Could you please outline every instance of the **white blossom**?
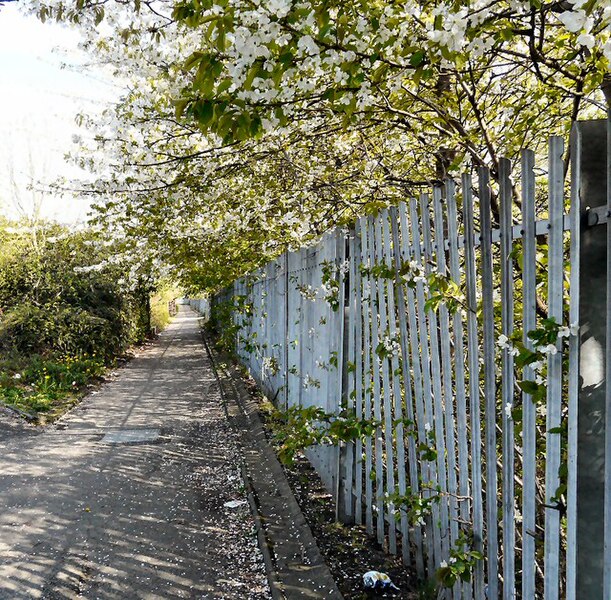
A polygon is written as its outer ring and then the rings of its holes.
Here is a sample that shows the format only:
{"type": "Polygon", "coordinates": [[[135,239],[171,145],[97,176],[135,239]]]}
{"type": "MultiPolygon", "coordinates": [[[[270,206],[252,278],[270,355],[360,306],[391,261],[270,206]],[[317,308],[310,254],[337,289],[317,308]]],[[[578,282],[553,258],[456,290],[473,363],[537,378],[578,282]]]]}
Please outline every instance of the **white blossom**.
{"type": "Polygon", "coordinates": [[[300,51],[304,54],[314,55],[319,54],[319,47],[311,36],[306,35],[299,38],[297,46],[300,51]]]}
{"type": "Polygon", "coordinates": [[[577,32],[581,30],[586,26],[587,16],[584,10],[570,10],[558,14],[557,17],[571,33],[577,32]]]}
{"type": "Polygon", "coordinates": [[[506,348],[510,347],[509,339],[505,334],[501,334],[498,338],[496,342],[498,346],[502,348],[506,348]]]}
{"type": "Polygon", "coordinates": [[[536,350],[544,354],[553,355],[557,354],[558,350],[558,349],[555,344],[548,344],[544,346],[538,346],[536,350]]]}
{"type": "Polygon", "coordinates": [[[596,40],[594,36],[590,34],[583,33],[578,36],[576,41],[580,45],[584,46],[591,50],[595,46],[596,40]]]}

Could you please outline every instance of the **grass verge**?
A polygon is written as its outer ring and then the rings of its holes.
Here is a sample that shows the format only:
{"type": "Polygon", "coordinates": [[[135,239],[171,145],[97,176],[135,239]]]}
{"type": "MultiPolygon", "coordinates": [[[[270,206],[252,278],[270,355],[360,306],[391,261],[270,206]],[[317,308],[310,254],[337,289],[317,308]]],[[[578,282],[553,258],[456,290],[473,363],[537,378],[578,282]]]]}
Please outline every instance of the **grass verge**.
{"type": "Polygon", "coordinates": [[[0,359],[0,402],[17,411],[34,423],[43,424],[55,420],[80,400],[90,386],[103,381],[105,373],[120,362],[127,360],[123,357],[105,361],[101,356],[81,354],[83,355],[62,355],[44,356],[38,355],[5,357],[0,359]]]}

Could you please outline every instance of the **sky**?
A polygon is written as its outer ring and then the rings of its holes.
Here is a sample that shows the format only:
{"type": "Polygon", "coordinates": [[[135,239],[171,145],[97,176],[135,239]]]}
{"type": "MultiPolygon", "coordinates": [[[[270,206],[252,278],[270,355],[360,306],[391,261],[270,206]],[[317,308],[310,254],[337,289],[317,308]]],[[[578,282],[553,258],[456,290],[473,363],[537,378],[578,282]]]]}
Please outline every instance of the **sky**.
{"type": "Polygon", "coordinates": [[[87,114],[100,111],[121,93],[121,89],[99,71],[86,66],[88,59],[78,49],[79,34],[75,31],[54,23],[41,23],[34,16],[22,15],[17,2],[0,5],[0,212],[11,217],[31,215],[39,204],[41,216],[67,223],[81,222],[86,219],[89,205],[87,200],[79,197],[77,193],[66,193],[61,196],[39,191],[61,177],[72,178],[86,175],[64,160],[65,153],[75,150],[74,135],[88,136],[75,123],[75,116],[82,111],[87,114]],[[29,189],[32,181],[36,182],[36,192],[29,189]]]}

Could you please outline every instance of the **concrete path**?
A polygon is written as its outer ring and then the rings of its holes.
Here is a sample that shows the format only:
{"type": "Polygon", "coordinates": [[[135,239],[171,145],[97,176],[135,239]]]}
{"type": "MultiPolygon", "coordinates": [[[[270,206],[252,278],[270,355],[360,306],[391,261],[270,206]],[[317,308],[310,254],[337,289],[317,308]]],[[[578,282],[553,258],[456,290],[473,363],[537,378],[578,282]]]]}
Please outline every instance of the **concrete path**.
{"type": "Polygon", "coordinates": [[[30,598],[61,599],[116,599],[227,598],[261,600],[270,597],[248,505],[243,502],[234,509],[224,506],[227,501],[244,499],[236,435],[225,419],[219,389],[201,342],[196,315],[185,308],[162,336],[119,372],[118,378],[90,396],[57,425],[41,432],[0,436],[0,599],[14,600],[30,598]]]}

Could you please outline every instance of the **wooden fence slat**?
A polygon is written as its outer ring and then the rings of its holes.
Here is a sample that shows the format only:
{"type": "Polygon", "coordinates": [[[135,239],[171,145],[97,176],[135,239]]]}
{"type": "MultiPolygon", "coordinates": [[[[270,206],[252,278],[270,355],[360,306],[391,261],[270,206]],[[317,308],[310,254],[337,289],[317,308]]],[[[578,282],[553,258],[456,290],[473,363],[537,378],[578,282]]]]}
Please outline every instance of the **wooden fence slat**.
{"type": "MultiPolygon", "coordinates": [[[[467,303],[468,367],[469,377],[469,405],[471,432],[471,472],[473,507],[473,515],[472,519],[473,527],[474,549],[482,553],[484,552],[483,539],[484,541],[482,486],[481,431],[479,379],[480,368],[479,363],[479,347],[477,317],[476,271],[475,263],[474,224],[472,186],[471,176],[464,174],[462,178],[463,202],[463,215],[465,242],[465,260],[467,303]]],[[[484,566],[482,561],[477,561],[474,570],[474,592],[475,600],[484,600],[486,596],[484,573],[484,566]]]]}
{"type": "MultiPolygon", "coordinates": [[[[415,293],[413,287],[407,285],[407,319],[414,387],[414,402],[416,414],[416,432],[418,444],[423,442],[426,438],[423,426],[425,422],[424,411],[424,402],[423,381],[419,343],[415,293]]],[[[403,261],[408,263],[413,260],[413,255],[409,225],[407,215],[407,207],[405,203],[401,203],[399,209],[401,236],[401,248],[403,261]]],[[[418,543],[415,555],[416,571],[419,577],[424,577],[424,561],[425,549],[423,543],[422,529],[419,523],[414,525],[416,531],[415,538],[418,543]]],[[[421,494],[420,483],[420,477],[411,479],[410,486],[413,494],[421,494]]],[[[430,536],[426,541],[428,553],[432,551],[430,547],[431,541],[430,536]]],[[[421,466],[420,471],[423,477],[427,472],[426,468],[421,466]]]]}
{"type": "MultiPolygon", "coordinates": [[[[346,235],[342,229],[336,229],[334,237],[335,259],[333,267],[338,286],[337,310],[333,310],[328,302],[329,323],[334,325],[330,332],[332,341],[332,350],[327,360],[328,365],[327,376],[334,385],[329,385],[329,398],[330,410],[336,414],[340,414],[345,393],[344,388],[346,384],[344,372],[344,360],[345,310],[346,293],[344,264],[346,260],[346,235]]],[[[339,520],[340,512],[340,489],[342,489],[341,476],[341,446],[337,445],[334,451],[335,457],[335,497],[336,519],[339,520]]],[[[351,498],[351,470],[350,477],[346,477],[345,498],[351,498]]],[[[346,514],[351,515],[351,510],[346,514]]]]}
{"type": "Polygon", "coordinates": [[[273,352],[272,342],[274,326],[273,317],[274,299],[271,290],[272,284],[273,262],[268,262],[263,270],[264,274],[264,283],[263,281],[264,291],[262,301],[262,311],[261,315],[262,335],[261,365],[260,366],[261,379],[264,383],[264,388],[268,394],[270,390],[269,373],[267,366],[267,360],[271,359],[273,352]]]}
{"type": "Polygon", "coordinates": [[[256,274],[248,275],[248,279],[245,282],[245,295],[251,311],[245,330],[245,335],[248,336],[244,338],[245,342],[251,342],[254,332],[255,322],[255,304],[253,295],[253,291],[255,283],[256,274]]]}
{"type": "Polygon", "coordinates": [[[306,377],[309,369],[310,343],[308,337],[310,314],[309,301],[301,290],[306,289],[310,281],[309,277],[310,273],[308,269],[308,248],[302,248],[299,252],[300,256],[301,268],[299,272],[299,304],[300,308],[299,331],[299,406],[309,406],[308,397],[308,392],[306,389],[306,377]]]}
{"type": "MultiPolygon", "coordinates": [[[[381,364],[381,373],[383,400],[384,442],[384,455],[386,459],[386,486],[383,490],[383,501],[386,501],[386,494],[393,495],[395,491],[395,479],[393,431],[393,417],[391,405],[391,377],[388,358],[376,356],[381,364]]],[[[388,292],[386,284],[387,280],[383,277],[378,277],[377,287],[378,299],[379,330],[378,343],[374,348],[374,354],[379,344],[387,341],[389,337],[389,324],[387,308],[388,292]]],[[[383,217],[380,213],[374,221],[375,256],[377,265],[382,266],[385,262],[381,221],[383,217]]],[[[391,554],[396,554],[397,550],[396,539],[396,522],[394,514],[394,506],[391,502],[387,502],[388,538],[389,549],[391,554]]],[[[383,464],[383,458],[379,462],[383,464]]]]}
{"type": "MultiPolygon", "coordinates": [[[[557,342],[558,351],[548,356],[547,414],[546,423],[546,442],[545,507],[545,556],[544,560],[545,578],[544,594],[545,600],[555,600],[559,598],[560,566],[560,510],[553,506],[558,502],[554,500],[560,481],[558,472],[561,461],[561,433],[550,431],[561,427],[562,407],[562,361],[561,342],[557,342]]],[[[563,163],[564,143],[561,137],[551,137],[549,148],[549,211],[550,227],[548,243],[548,316],[561,325],[563,317],[563,228],[564,176],[563,163]]]]}
{"type": "MultiPolygon", "coordinates": [[[[404,494],[406,490],[406,463],[403,420],[402,391],[400,376],[399,352],[398,350],[390,356],[390,373],[392,381],[392,412],[390,421],[391,429],[391,440],[396,439],[396,456],[397,486],[399,494],[404,494]]],[[[399,252],[398,247],[391,247],[391,242],[389,220],[389,211],[385,208],[380,214],[382,227],[383,249],[383,260],[388,271],[392,273],[393,261],[393,256],[399,252]]],[[[388,328],[390,338],[399,344],[397,339],[398,335],[396,315],[395,290],[394,279],[386,279],[387,290],[388,328]]],[[[406,513],[402,512],[399,519],[401,536],[401,553],[404,561],[409,561],[408,529],[409,529],[406,513]]],[[[391,519],[396,521],[396,516],[391,512],[391,519]]]]}
{"type": "MultiPolygon", "coordinates": [[[[502,351],[501,377],[502,385],[501,401],[502,415],[502,479],[503,493],[502,497],[503,515],[503,599],[514,600],[515,596],[515,493],[514,478],[515,474],[514,429],[512,413],[514,406],[514,362],[511,347],[507,344],[502,351]]],[[[500,254],[501,268],[501,333],[508,338],[512,336],[514,325],[514,278],[512,253],[513,241],[511,233],[512,223],[512,207],[513,199],[511,178],[511,162],[506,159],[499,159],[501,250],[500,254]]]]}
{"type": "Polygon", "coordinates": [[[260,285],[259,283],[260,292],[258,309],[257,338],[258,342],[257,346],[258,350],[257,357],[257,371],[260,381],[266,389],[265,381],[262,375],[263,371],[263,356],[266,350],[266,346],[265,342],[266,338],[266,330],[267,320],[265,316],[266,315],[267,283],[265,275],[265,268],[262,268],[260,272],[260,285]]]}
{"type": "Polygon", "coordinates": [[[276,338],[275,343],[278,360],[278,368],[275,377],[276,382],[275,387],[278,391],[278,402],[281,407],[286,406],[286,394],[287,360],[286,350],[287,344],[286,301],[286,256],[283,255],[277,259],[276,293],[277,297],[277,304],[276,308],[277,322],[276,338]]]}
{"type": "Polygon", "coordinates": [[[290,295],[290,252],[284,252],[284,271],[283,275],[284,279],[283,286],[283,320],[284,324],[283,355],[283,374],[284,380],[283,395],[284,399],[283,406],[284,410],[288,410],[290,399],[290,386],[291,372],[290,357],[291,335],[291,326],[292,314],[289,309],[290,295]]]}
{"type": "Polygon", "coordinates": [[[298,251],[287,253],[288,265],[287,292],[287,328],[288,332],[287,341],[287,362],[288,366],[287,381],[288,392],[287,393],[287,408],[298,405],[299,401],[300,375],[299,372],[299,360],[301,341],[298,336],[298,321],[300,318],[300,308],[299,293],[296,288],[297,280],[298,282],[300,264],[298,251]]]}
{"type": "MultiPolygon", "coordinates": [[[[449,547],[454,547],[458,537],[458,507],[457,494],[458,490],[457,475],[455,424],[452,358],[450,323],[450,316],[447,303],[443,301],[439,307],[439,331],[441,354],[441,373],[443,381],[443,398],[442,415],[445,419],[445,429],[447,456],[447,477],[449,532],[449,547]]],[[[436,187],[433,191],[433,202],[435,230],[435,251],[437,271],[446,278],[449,274],[446,261],[442,192],[442,188],[436,187]]],[[[453,595],[458,599],[460,595],[460,584],[456,584],[453,595]]]]}
{"type": "MultiPolygon", "coordinates": [[[[341,410],[341,403],[343,395],[343,379],[334,364],[343,365],[343,344],[344,324],[343,305],[345,294],[345,289],[343,285],[343,275],[337,272],[338,266],[343,262],[345,253],[344,235],[340,228],[330,231],[323,247],[326,249],[325,256],[331,279],[336,278],[339,285],[338,291],[327,289],[325,293],[328,297],[321,297],[319,303],[321,310],[321,318],[324,319],[328,342],[319,352],[319,360],[323,366],[319,369],[325,382],[327,397],[327,413],[336,414],[341,410]],[[338,303],[341,310],[334,310],[331,304],[332,294],[336,294],[334,301],[338,303]]],[[[340,484],[339,480],[340,462],[340,445],[322,447],[322,462],[327,465],[331,474],[332,490],[337,520],[339,515],[340,484]]],[[[324,292],[324,272],[321,261],[319,270],[322,290],[324,292]]]]}
{"type": "MultiPolygon", "coordinates": [[[[373,384],[372,380],[371,355],[371,312],[372,292],[371,275],[369,274],[362,279],[366,287],[363,294],[362,309],[363,320],[364,378],[364,413],[365,419],[370,420],[372,416],[372,400],[371,396],[373,384]]],[[[373,534],[373,501],[372,462],[373,452],[371,435],[366,437],[365,444],[365,515],[366,529],[369,534],[373,534]]],[[[359,219],[362,243],[362,261],[368,268],[372,264],[370,259],[368,222],[366,218],[359,219]]]]}
{"type": "Polygon", "coordinates": [[[261,306],[263,302],[263,287],[261,279],[261,273],[259,268],[255,273],[252,279],[249,291],[251,299],[252,313],[250,327],[250,339],[248,340],[252,348],[252,357],[251,374],[259,384],[260,362],[260,358],[261,320],[260,316],[262,311],[261,306]]]}
{"type": "MultiPolygon", "coordinates": [[[[310,399],[310,406],[318,405],[318,398],[323,399],[325,411],[329,413],[334,412],[334,406],[330,405],[331,397],[329,387],[335,387],[329,380],[329,364],[328,357],[335,345],[333,326],[335,320],[328,302],[323,298],[322,287],[323,282],[322,269],[323,263],[331,264],[335,263],[335,244],[329,244],[332,233],[326,233],[319,244],[314,247],[313,269],[311,271],[311,287],[317,291],[316,299],[309,304],[312,315],[310,327],[316,329],[319,334],[315,341],[313,337],[310,338],[311,358],[310,374],[319,382],[319,386],[313,385],[309,387],[310,399]],[[318,365],[327,365],[327,368],[322,367],[318,365]]],[[[315,448],[316,454],[326,454],[330,448],[315,448]]],[[[326,462],[327,456],[321,456],[321,461],[326,462]]]]}
{"type": "MultiPolygon", "coordinates": [[[[397,310],[399,321],[399,336],[401,347],[401,369],[405,399],[405,415],[409,423],[408,429],[412,429],[415,423],[414,410],[414,402],[412,388],[412,377],[410,373],[411,363],[409,352],[409,345],[405,288],[400,274],[402,266],[402,262],[406,259],[400,239],[399,226],[399,216],[397,208],[393,206],[390,210],[390,215],[395,275],[395,285],[397,301],[397,310]]],[[[418,492],[418,459],[415,439],[409,430],[407,437],[407,461],[409,468],[409,479],[412,490],[418,492]]],[[[404,533],[404,527],[410,528],[405,511],[402,511],[401,522],[401,529],[404,540],[403,547],[403,561],[409,567],[411,563],[409,548],[409,539],[407,529],[404,533]]],[[[422,555],[422,535],[419,527],[415,527],[413,535],[416,553],[422,555]]],[[[400,493],[404,494],[407,489],[407,484],[404,471],[401,479],[401,462],[398,454],[399,472],[400,476],[398,484],[400,493]]],[[[396,429],[397,439],[405,439],[405,427],[401,422],[396,429]]],[[[403,204],[403,218],[405,215],[405,205],[403,204]]]]}
{"type": "MultiPolygon", "coordinates": [[[[522,423],[522,458],[523,462],[522,477],[523,482],[522,497],[522,598],[535,598],[535,578],[536,562],[535,558],[536,492],[536,406],[530,394],[523,392],[522,397],[523,418],[522,423]]],[[[527,333],[536,328],[536,248],[535,225],[535,195],[534,152],[524,149],[521,160],[521,178],[522,226],[523,230],[522,247],[523,264],[522,269],[522,321],[523,333],[522,342],[527,349],[532,350],[533,344],[527,333]]],[[[535,379],[535,372],[528,364],[522,371],[522,378],[529,381],[535,379]]]]}
{"type": "Polygon", "coordinates": [[[299,343],[299,366],[298,371],[299,375],[298,386],[298,406],[304,406],[305,360],[306,337],[308,330],[306,327],[307,323],[306,302],[304,294],[299,291],[299,287],[305,287],[306,283],[306,263],[307,249],[301,248],[298,253],[299,274],[296,286],[299,304],[299,319],[297,325],[297,331],[299,343]]]}
{"type": "MultiPolygon", "coordinates": [[[[454,359],[454,373],[456,408],[456,425],[458,453],[458,475],[459,517],[463,523],[468,523],[470,519],[470,494],[468,426],[467,399],[465,385],[465,346],[463,319],[460,309],[453,314],[452,324],[454,359]]],[[[449,270],[452,281],[462,289],[461,282],[460,257],[458,247],[458,218],[456,202],[456,186],[453,180],[448,179],[445,184],[447,211],[449,270]]],[[[458,589],[455,593],[455,600],[469,600],[473,597],[472,581],[457,584],[458,589]]]]}
{"type": "MultiPolygon", "coordinates": [[[[577,481],[577,426],[579,387],[579,355],[580,335],[572,335],[569,340],[568,409],[567,470],[567,541],[566,564],[566,600],[576,600],[577,522],[576,513],[577,501],[576,497],[577,481]]],[[[580,275],[580,262],[579,258],[581,238],[580,227],[580,195],[581,183],[580,179],[582,148],[581,134],[578,128],[574,128],[570,150],[572,162],[571,171],[570,246],[570,290],[569,323],[572,326],[578,322],[580,305],[579,287],[580,275]]]]}
{"type": "Polygon", "coordinates": [[[265,309],[263,316],[265,328],[264,332],[265,340],[265,347],[262,353],[262,371],[266,381],[266,385],[269,390],[273,389],[273,375],[266,361],[273,360],[275,353],[275,349],[274,345],[275,341],[277,324],[276,320],[277,312],[275,312],[276,305],[275,284],[275,264],[273,261],[267,264],[266,273],[265,309]]]}
{"type": "Polygon", "coordinates": [[[251,302],[253,308],[251,320],[250,333],[250,342],[255,349],[252,355],[251,373],[255,373],[255,378],[259,368],[258,362],[259,352],[257,348],[260,339],[259,335],[260,321],[260,307],[262,300],[262,294],[260,280],[260,274],[258,270],[254,275],[250,290],[251,302]]]}
{"type": "MultiPolygon", "coordinates": [[[[427,445],[431,443],[429,434],[434,425],[431,372],[428,332],[425,305],[424,281],[420,277],[416,283],[416,309],[419,339],[418,344],[420,350],[423,385],[423,404],[424,408],[423,421],[419,422],[419,437],[422,443],[427,445]]],[[[432,515],[425,519],[426,523],[428,571],[433,573],[442,559],[440,531],[437,525],[440,519],[439,508],[435,503],[432,509],[432,515]]],[[[417,266],[422,271],[424,270],[419,225],[418,211],[416,199],[412,198],[410,202],[410,210],[413,256],[417,266]]],[[[438,483],[436,466],[435,461],[426,461],[423,470],[423,480],[430,487],[423,490],[423,497],[432,497],[431,489],[436,489],[438,483]]]]}
{"type": "MultiPolygon", "coordinates": [[[[317,271],[324,254],[324,249],[319,253],[319,247],[315,246],[310,248],[307,257],[307,285],[317,294],[313,300],[306,300],[307,321],[305,333],[308,337],[308,352],[306,358],[306,374],[309,378],[309,382],[306,382],[306,390],[307,406],[321,406],[324,410],[328,410],[326,387],[326,381],[320,376],[316,362],[319,358],[318,348],[327,346],[329,342],[328,329],[325,322],[321,325],[323,301],[319,298],[319,291],[321,287],[317,271]],[[314,335],[310,335],[310,331],[315,331],[314,335]]],[[[316,461],[319,448],[312,448],[310,460],[316,461]]]]}
{"type": "MultiPolygon", "coordinates": [[[[607,225],[606,238],[607,255],[606,260],[606,299],[605,322],[605,432],[604,459],[605,463],[604,472],[604,536],[603,540],[604,546],[603,565],[603,595],[606,599],[611,597],[611,382],[611,249],[611,218],[607,225]]],[[[606,135],[607,133],[606,164],[606,213],[611,216],[611,110],[607,109],[606,135]]]]}
{"type": "MultiPolygon", "coordinates": [[[[241,343],[241,324],[243,316],[241,312],[234,309],[232,316],[232,323],[236,328],[235,342],[236,354],[239,358],[242,358],[241,343]]],[[[214,310],[219,303],[224,300],[225,294],[229,294],[231,296],[235,308],[235,297],[238,293],[240,282],[240,280],[236,280],[223,294],[211,299],[211,308],[214,310]]]]}
{"type": "MultiPolygon", "coordinates": [[[[245,345],[247,338],[246,336],[250,336],[252,331],[252,314],[249,319],[244,312],[241,316],[241,333],[242,337],[241,350],[244,356],[246,352],[245,345]]],[[[244,297],[244,301],[248,304],[252,304],[252,285],[249,277],[242,279],[240,286],[241,288],[241,293],[244,297]]]]}
{"type": "MultiPolygon", "coordinates": [[[[438,478],[437,483],[441,493],[439,504],[440,519],[437,525],[440,534],[441,548],[440,560],[449,560],[450,534],[448,493],[447,453],[444,414],[442,374],[440,355],[439,325],[437,312],[431,308],[427,312],[427,318],[429,329],[432,389],[433,393],[432,399],[433,419],[437,457],[437,470],[438,478]]],[[[424,271],[428,280],[432,272],[433,254],[432,225],[430,215],[429,198],[423,194],[421,198],[421,212],[424,252],[424,271]]],[[[436,236],[439,225],[437,221],[434,225],[436,236]]],[[[440,188],[435,188],[434,193],[440,196],[440,188]]],[[[442,230],[439,239],[443,239],[442,230]]],[[[443,256],[443,251],[438,254],[443,256]]]]}

